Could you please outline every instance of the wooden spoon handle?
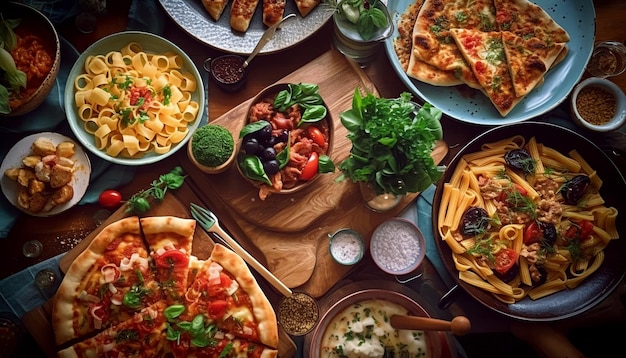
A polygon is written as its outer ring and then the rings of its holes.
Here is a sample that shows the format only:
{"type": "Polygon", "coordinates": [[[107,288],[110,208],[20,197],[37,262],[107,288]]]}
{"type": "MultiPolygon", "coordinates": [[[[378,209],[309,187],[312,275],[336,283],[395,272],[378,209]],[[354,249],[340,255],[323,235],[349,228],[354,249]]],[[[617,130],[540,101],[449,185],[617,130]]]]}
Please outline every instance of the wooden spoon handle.
{"type": "Polygon", "coordinates": [[[467,333],[471,330],[471,325],[469,320],[463,316],[457,316],[451,321],[425,317],[402,315],[392,315],[390,320],[391,326],[397,329],[425,330],[442,331],[451,331],[456,335],[463,335],[467,333]]]}

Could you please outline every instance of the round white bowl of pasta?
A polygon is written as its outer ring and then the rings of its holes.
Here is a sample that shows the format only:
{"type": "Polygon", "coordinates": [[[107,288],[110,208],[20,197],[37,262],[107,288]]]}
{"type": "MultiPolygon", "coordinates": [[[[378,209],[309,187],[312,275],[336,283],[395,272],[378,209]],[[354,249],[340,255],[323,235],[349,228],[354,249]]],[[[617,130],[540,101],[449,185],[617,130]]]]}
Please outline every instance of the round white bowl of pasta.
{"type": "Polygon", "coordinates": [[[171,42],[157,35],[136,31],[127,31],[110,35],[99,40],[85,50],[71,69],[64,94],[66,114],[72,131],[85,148],[97,156],[111,162],[126,165],[142,165],[157,162],[171,155],[184,146],[200,123],[206,104],[203,80],[196,66],[185,52],[171,42]]]}
{"type": "Polygon", "coordinates": [[[626,185],[624,178],[615,165],[599,147],[574,131],[550,123],[525,122],[494,128],[480,135],[461,150],[451,162],[435,193],[432,218],[436,245],[445,267],[461,288],[487,307],[505,315],[530,321],[548,321],[566,318],[582,313],[600,302],[614,290],[626,273],[626,263],[623,258],[626,242],[617,239],[624,233],[624,220],[619,219],[626,209],[626,203],[614,193],[626,185]]]}

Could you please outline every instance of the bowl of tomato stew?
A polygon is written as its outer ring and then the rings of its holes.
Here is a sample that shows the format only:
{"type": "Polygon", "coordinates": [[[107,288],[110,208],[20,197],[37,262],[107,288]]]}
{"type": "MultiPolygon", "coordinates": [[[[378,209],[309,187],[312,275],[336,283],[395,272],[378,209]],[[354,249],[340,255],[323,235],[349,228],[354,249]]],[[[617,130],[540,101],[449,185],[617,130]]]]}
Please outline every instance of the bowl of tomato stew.
{"type": "Polygon", "coordinates": [[[259,189],[259,199],[264,200],[273,193],[282,194],[291,194],[307,187],[322,174],[334,172],[335,168],[330,156],[332,150],[333,124],[329,110],[319,93],[319,88],[316,84],[302,83],[282,83],[269,86],[254,97],[246,113],[245,124],[239,134],[237,167],[242,176],[259,189]]]}
{"type": "Polygon", "coordinates": [[[4,50],[10,53],[17,70],[22,72],[26,80],[26,85],[15,88],[6,80],[4,70],[0,83],[9,93],[8,102],[3,104],[9,106],[0,111],[0,116],[14,117],[23,115],[32,111],[42,104],[54,86],[57,75],[60,67],[61,55],[60,39],[55,27],[47,17],[34,8],[24,4],[13,2],[6,3],[0,11],[3,28],[11,27],[15,38],[14,43],[4,44],[4,50]]]}

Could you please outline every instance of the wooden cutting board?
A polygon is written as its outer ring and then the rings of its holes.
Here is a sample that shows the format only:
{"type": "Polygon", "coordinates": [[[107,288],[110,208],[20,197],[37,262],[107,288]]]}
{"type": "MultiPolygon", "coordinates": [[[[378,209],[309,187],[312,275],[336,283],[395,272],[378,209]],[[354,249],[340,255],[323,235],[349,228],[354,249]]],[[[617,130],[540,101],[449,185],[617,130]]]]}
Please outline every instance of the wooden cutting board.
{"type": "MultiPolygon", "coordinates": [[[[185,157],[181,164],[190,176],[190,186],[218,217],[222,226],[249,251],[253,254],[289,287],[301,289],[316,297],[322,296],[351,269],[335,263],[328,252],[328,234],[342,228],[352,228],[361,234],[369,244],[370,234],[379,223],[391,217],[396,216],[411,203],[417,194],[407,195],[398,207],[386,213],[376,213],[365,207],[357,185],[348,181],[336,182],[339,172],[321,175],[308,187],[296,193],[287,195],[274,194],[265,200],[259,200],[257,189],[243,178],[234,165],[225,172],[215,175],[204,174],[185,157]]],[[[339,120],[339,114],[350,108],[355,89],[359,88],[363,92],[378,93],[374,85],[357,65],[335,50],[330,50],[310,63],[278,81],[277,83],[313,83],[318,85],[320,93],[330,110],[333,122],[334,134],[331,157],[336,165],[349,155],[352,143],[346,138],[347,132],[339,120]]],[[[210,123],[227,127],[236,139],[246,120],[246,114],[252,99],[249,99],[210,123]]],[[[433,154],[436,162],[441,162],[447,153],[447,144],[439,142],[433,154]]]]}
{"type": "MultiPolygon", "coordinates": [[[[55,356],[54,336],[50,320],[52,309],[52,298],[42,306],[28,312],[24,316],[22,320],[25,326],[49,358],[55,356]]],[[[144,216],[164,216],[168,215],[186,218],[191,218],[189,210],[189,202],[193,200],[198,204],[202,204],[187,185],[184,185],[176,191],[169,191],[162,203],[152,205],[150,210],[144,216]]],[[[125,210],[125,205],[116,211],[103,223],[63,256],[59,262],[59,268],[64,274],[68,270],[75,258],[84,251],[98,233],[105,227],[111,223],[128,216],[125,210]]],[[[192,246],[192,254],[201,259],[205,259],[209,257],[215,243],[211,237],[198,225],[194,233],[194,238],[192,246]]],[[[297,347],[289,335],[279,328],[279,345],[278,349],[280,357],[294,357],[297,347]]],[[[274,306],[276,306],[279,299],[265,283],[259,280],[261,286],[274,306]]]]}

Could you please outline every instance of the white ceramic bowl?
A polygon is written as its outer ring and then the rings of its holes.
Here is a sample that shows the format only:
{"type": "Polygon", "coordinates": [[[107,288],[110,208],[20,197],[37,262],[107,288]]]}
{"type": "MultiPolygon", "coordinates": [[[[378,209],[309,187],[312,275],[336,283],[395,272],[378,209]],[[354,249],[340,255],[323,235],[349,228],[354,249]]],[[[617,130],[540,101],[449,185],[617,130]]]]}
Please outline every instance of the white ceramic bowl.
{"type": "Polygon", "coordinates": [[[126,165],[142,165],[157,162],[173,154],[185,146],[200,122],[206,106],[204,86],[202,78],[196,66],[188,55],[177,46],[164,38],[150,33],[135,31],[126,31],[107,36],[99,40],[87,48],[80,56],[69,73],[64,95],[65,109],[71,129],[83,146],[97,156],[114,163],[126,165]],[[170,151],[159,155],[153,151],[147,153],[141,157],[133,158],[118,156],[111,156],[96,146],[95,136],[85,130],[83,121],[78,117],[78,109],[74,100],[75,90],[74,83],[77,77],[84,73],[85,60],[90,56],[105,55],[112,51],[119,51],[131,42],[137,42],[146,53],[161,54],[172,52],[178,54],[182,59],[182,66],[179,71],[191,74],[197,84],[196,89],[191,96],[191,100],[197,102],[199,106],[195,120],[187,124],[188,132],[182,141],[172,145],[170,151]]]}
{"type": "Polygon", "coordinates": [[[607,132],[617,130],[623,126],[626,122],[626,97],[621,89],[613,82],[607,79],[595,77],[591,77],[584,80],[575,87],[570,97],[570,107],[572,120],[583,128],[597,132],[607,132]],[[577,104],[578,97],[583,89],[595,87],[603,90],[614,97],[616,106],[614,115],[609,120],[602,124],[594,124],[586,120],[582,117],[577,104]]]}

